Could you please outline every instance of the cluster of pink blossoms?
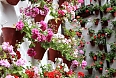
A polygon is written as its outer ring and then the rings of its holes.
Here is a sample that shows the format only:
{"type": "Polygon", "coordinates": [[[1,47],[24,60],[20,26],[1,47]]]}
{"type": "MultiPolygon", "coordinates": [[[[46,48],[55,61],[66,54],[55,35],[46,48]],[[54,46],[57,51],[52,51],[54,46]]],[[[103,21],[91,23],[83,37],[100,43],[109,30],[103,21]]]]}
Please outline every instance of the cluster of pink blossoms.
{"type": "Polygon", "coordinates": [[[44,5],[43,9],[37,7],[33,7],[29,6],[29,7],[24,8],[24,11],[21,7],[20,12],[21,13],[23,13],[27,16],[29,16],[33,18],[36,17],[37,14],[43,15],[47,15],[48,11],[49,13],[49,8],[45,6],[44,5]]]}
{"type": "Polygon", "coordinates": [[[41,27],[40,27],[42,31],[42,32],[46,32],[48,34],[41,33],[41,31],[40,31],[36,28],[32,29],[32,37],[33,39],[37,39],[39,43],[40,42],[47,42],[45,41],[50,42],[51,41],[53,34],[52,29],[47,29],[47,24],[43,21],[40,22],[41,27]]]}

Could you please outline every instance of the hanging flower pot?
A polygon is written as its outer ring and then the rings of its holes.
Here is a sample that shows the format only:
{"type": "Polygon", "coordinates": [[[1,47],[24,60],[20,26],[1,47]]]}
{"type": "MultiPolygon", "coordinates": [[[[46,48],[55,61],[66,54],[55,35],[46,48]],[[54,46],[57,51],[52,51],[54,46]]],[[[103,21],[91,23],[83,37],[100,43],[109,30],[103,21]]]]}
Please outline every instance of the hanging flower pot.
{"type": "Polygon", "coordinates": [[[94,22],[95,25],[98,25],[99,21],[99,19],[95,19],[94,22]]]}
{"type": "Polygon", "coordinates": [[[58,29],[60,25],[62,22],[60,19],[55,20],[57,19],[50,19],[48,22],[48,27],[52,29],[55,34],[58,32],[58,29]]]}
{"type": "Polygon", "coordinates": [[[98,44],[99,49],[102,50],[104,49],[104,45],[102,44],[98,44]]]}
{"type": "Polygon", "coordinates": [[[67,0],[60,0],[58,1],[59,7],[60,8],[62,8],[62,4],[67,0]]]}
{"type": "Polygon", "coordinates": [[[55,58],[58,58],[59,53],[60,52],[51,48],[48,50],[48,60],[50,60],[54,62],[55,62],[55,58]]]}
{"type": "Polygon", "coordinates": [[[35,47],[33,47],[36,52],[36,55],[33,57],[36,59],[42,60],[43,57],[46,50],[42,47],[41,48],[41,44],[37,42],[35,42],[35,47]]]}
{"type": "Polygon", "coordinates": [[[20,0],[2,0],[2,2],[7,3],[11,5],[17,5],[20,0]]]}
{"type": "Polygon", "coordinates": [[[93,68],[89,68],[91,69],[88,69],[88,73],[91,74],[92,74],[93,70],[93,68]]]}
{"type": "Polygon", "coordinates": [[[99,15],[99,10],[95,10],[95,14],[98,15],[99,15]]]}
{"type": "Polygon", "coordinates": [[[95,46],[95,40],[91,40],[90,42],[92,46],[95,46]]]}
{"type": "Polygon", "coordinates": [[[34,17],[35,22],[39,22],[43,20],[44,22],[45,16],[46,15],[37,14],[39,15],[36,15],[35,19],[34,17]]]}
{"type": "Polygon", "coordinates": [[[115,77],[116,77],[116,72],[112,73],[112,76],[115,77]]]}
{"type": "Polygon", "coordinates": [[[4,27],[2,28],[3,38],[4,43],[5,42],[9,42],[9,44],[15,46],[16,42],[15,34],[16,30],[15,28],[8,27],[4,27]]]}

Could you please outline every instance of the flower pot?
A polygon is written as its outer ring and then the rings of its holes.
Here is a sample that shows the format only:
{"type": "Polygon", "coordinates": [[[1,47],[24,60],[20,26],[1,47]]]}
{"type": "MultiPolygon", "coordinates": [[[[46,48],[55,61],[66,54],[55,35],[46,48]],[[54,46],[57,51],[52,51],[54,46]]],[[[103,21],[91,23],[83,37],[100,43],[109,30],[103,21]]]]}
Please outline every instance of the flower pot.
{"type": "Polygon", "coordinates": [[[89,68],[91,69],[88,69],[88,73],[91,74],[92,74],[93,70],[93,68],[89,68]]]}
{"type": "Polygon", "coordinates": [[[20,0],[1,0],[5,3],[7,3],[11,5],[17,5],[20,0]]]}
{"type": "Polygon", "coordinates": [[[5,42],[9,42],[9,44],[15,46],[16,42],[15,34],[16,30],[15,28],[8,27],[4,27],[2,28],[3,38],[4,43],[5,42]]]}
{"type": "Polygon", "coordinates": [[[90,42],[92,46],[95,46],[95,40],[91,40],[90,42]]]}
{"type": "Polygon", "coordinates": [[[59,7],[59,8],[63,8],[62,7],[61,5],[66,1],[68,0],[60,0],[58,1],[59,7]]]}
{"type": "Polygon", "coordinates": [[[104,49],[104,45],[102,44],[98,44],[99,49],[102,50],[104,49]]]}
{"type": "Polygon", "coordinates": [[[48,51],[48,60],[50,60],[54,62],[55,62],[55,58],[58,58],[59,52],[60,51],[55,50],[50,48],[48,51]]]}
{"type": "Polygon", "coordinates": [[[99,21],[99,19],[96,19],[94,23],[96,25],[98,25],[99,21]]]}
{"type": "Polygon", "coordinates": [[[104,21],[102,24],[103,28],[104,27],[108,26],[108,21],[104,21]]]}
{"type": "Polygon", "coordinates": [[[7,27],[3,27],[2,29],[3,39],[4,42],[9,42],[9,44],[15,46],[15,44],[21,42],[23,38],[23,36],[26,34],[19,32],[21,31],[16,31],[16,28],[7,27]]]}
{"type": "Polygon", "coordinates": [[[35,18],[34,19],[35,22],[39,22],[43,20],[44,22],[45,16],[46,15],[37,14],[35,18]]]}
{"type": "Polygon", "coordinates": [[[112,76],[115,77],[116,77],[116,72],[112,73],[112,76]]]}
{"type": "Polygon", "coordinates": [[[110,63],[113,63],[114,62],[114,58],[112,58],[111,60],[110,58],[110,63]]]}
{"type": "Polygon", "coordinates": [[[99,15],[99,10],[95,10],[95,15],[99,15]]]}
{"type": "Polygon", "coordinates": [[[83,26],[85,29],[85,23],[80,23],[82,28],[83,26]]]}
{"type": "Polygon", "coordinates": [[[61,20],[57,20],[57,23],[55,19],[50,19],[48,22],[48,27],[52,29],[54,31],[52,32],[56,34],[58,31],[58,29],[60,25],[62,22],[61,20]]]}
{"type": "Polygon", "coordinates": [[[111,36],[111,34],[107,34],[107,38],[110,38],[111,36]]]}
{"type": "Polygon", "coordinates": [[[35,42],[35,47],[33,47],[36,52],[36,56],[35,54],[34,59],[42,60],[43,57],[46,50],[42,47],[41,48],[41,44],[39,42],[35,42]]]}

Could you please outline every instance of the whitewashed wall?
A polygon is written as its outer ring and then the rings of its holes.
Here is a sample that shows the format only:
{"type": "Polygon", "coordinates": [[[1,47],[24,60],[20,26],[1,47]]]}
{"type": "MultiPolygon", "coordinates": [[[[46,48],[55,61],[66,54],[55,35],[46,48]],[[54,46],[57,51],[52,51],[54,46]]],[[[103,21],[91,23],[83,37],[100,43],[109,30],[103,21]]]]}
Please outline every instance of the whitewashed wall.
{"type": "MultiPolygon", "coordinates": [[[[18,5],[14,6],[7,4],[1,3],[0,1],[0,25],[1,25],[0,27],[1,29],[3,24],[3,27],[8,27],[6,26],[10,27],[18,21],[18,17],[20,16],[19,9],[21,7],[26,7],[28,4],[28,0],[27,1],[19,2],[18,5]]],[[[22,43],[20,48],[19,49],[21,53],[23,58],[27,60],[27,61],[32,61],[34,64],[37,63],[37,60],[32,59],[28,56],[26,52],[28,48],[29,43],[25,38],[25,42],[22,43]]],[[[95,47],[91,47],[91,46],[90,44],[86,44],[86,50],[87,60],[88,64],[91,64],[93,62],[91,58],[90,60],[89,53],[91,51],[97,51],[98,47],[97,46],[95,47]]],[[[86,25],[87,28],[93,26],[93,30],[94,28],[96,32],[97,30],[101,29],[101,25],[99,22],[99,26],[96,27],[92,25],[94,25],[92,22],[93,18],[98,18],[96,17],[100,18],[99,14],[98,16],[92,16],[87,18],[90,22],[89,21],[86,25]]],[[[42,62],[43,65],[49,63],[49,61],[47,59],[47,50],[46,52],[41,62],[42,62]]],[[[90,39],[88,35],[87,34],[88,31],[87,30],[83,30],[83,37],[84,37],[86,41],[90,41],[90,39]]],[[[114,42],[115,40],[114,36],[112,35],[111,39],[107,40],[107,42],[114,42]]],[[[48,21],[51,17],[50,18],[48,14],[47,17],[46,16],[45,21],[48,21]]],[[[90,4],[90,1],[89,0],[85,0],[85,4],[90,4]]],[[[83,71],[86,73],[87,73],[87,70],[83,70],[80,68],[76,70],[83,71]]],[[[106,3],[107,0],[100,0],[102,1],[102,5],[106,3]]],[[[110,66],[116,68],[116,63],[114,63],[110,66]]],[[[69,23],[66,23],[66,27],[69,27],[67,28],[71,27],[69,23]]],[[[93,4],[97,4],[99,2],[94,2],[94,0],[92,2],[93,4]]],[[[95,73],[97,75],[99,75],[99,73],[95,71],[92,72],[95,73]]],[[[109,45],[107,45],[108,49],[109,52],[110,50],[109,45]]],[[[104,60],[104,66],[105,64],[104,68],[106,67],[106,63],[104,60]]],[[[54,1],[53,3],[57,3],[57,1],[55,0],[54,1]]],[[[108,16],[111,14],[108,14],[104,16],[108,16]]],[[[0,35],[2,31],[0,29],[0,35]]],[[[28,62],[27,65],[31,64],[28,62]]],[[[59,29],[59,34],[60,32],[60,27],[59,29]]],[[[114,20],[116,19],[111,19],[114,20]]],[[[105,73],[105,70],[104,71],[105,73]]]]}

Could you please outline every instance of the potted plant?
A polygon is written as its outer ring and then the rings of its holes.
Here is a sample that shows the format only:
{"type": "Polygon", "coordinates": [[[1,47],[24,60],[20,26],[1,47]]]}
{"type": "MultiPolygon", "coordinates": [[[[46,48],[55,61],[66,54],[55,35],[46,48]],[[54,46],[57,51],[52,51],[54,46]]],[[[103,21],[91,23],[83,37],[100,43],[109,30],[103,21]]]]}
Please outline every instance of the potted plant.
{"type": "Polygon", "coordinates": [[[93,10],[97,16],[99,14],[100,6],[97,4],[93,6],[93,10]]]}
{"type": "Polygon", "coordinates": [[[110,47],[112,52],[116,52],[116,43],[114,42],[115,43],[110,43],[110,47]]]}
{"type": "Polygon", "coordinates": [[[96,40],[96,35],[94,35],[90,38],[91,40],[90,42],[92,46],[95,46],[96,40]]]}
{"type": "Polygon", "coordinates": [[[113,63],[115,56],[116,56],[114,52],[110,51],[112,52],[107,53],[106,56],[106,60],[111,63],[113,63]]]}
{"type": "Polygon", "coordinates": [[[99,21],[99,18],[97,18],[93,20],[94,24],[97,25],[98,25],[99,21]]]}
{"type": "Polygon", "coordinates": [[[106,34],[107,32],[107,38],[110,38],[113,32],[113,30],[109,28],[105,28],[104,31],[106,34]]]}
{"type": "Polygon", "coordinates": [[[101,22],[103,27],[104,27],[108,26],[108,22],[109,18],[105,17],[102,17],[101,22]]]}
{"type": "Polygon", "coordinates": [[[80,28],[76,31],[76,34],[80,39],[82,34],[82,29],[80,28]]]}
{"type": "Polygon", "coordinates": [[[97,55],[92,51],[90,51],[89,56],[95,61],[97,61],[97,55]]]}
{"type": "Polygon", "coordinates": [[[102,59],[100,60],[105,60],[105,52],[103,51],[96,51],[97,53],[98,58],[102,59]]]}
{"type": "Polygon", "coordinates": [[[95,69],[98,70],[99,73],[102,73],[103,69],[103,62],[101,61],[96,61],[94,67],[95,65],[95,69]]]}
{"type": "Polygon", "coordinates": [[[116,26],[116,21],[112,21],[111,23],[115,28],[116,26]]]}
{"type": "Polygon", "coordinates": [[[100,9],[100,10],[106,14],[107,13],[106,9],[110,7],[110,4],[105,4],[101,6],[100,9]]]}
{"type": "Polygon", "coordinates": [[[91,38],[95,33],[95,30],[92,29],[92,27],[89,27],[88,30],[88,32],[91,38]]]}
{"type": "Polygon", "coordinates": [[[87,19],[79,18],[80,19],[76,19],[80,22],[81,27],[85,27],[86,22],[87,24],[87,19]]]}
{"type": "Polygon", "coordinates": [[[116,69],[112,68],[107,68],[108,72],[108,76],[109,75],[113,77],[116,77],[116,69]]]}
{"type": "Polygon", "coordinates": [[[95,65],[89,65],[84,68],[89,71],[87,72],[90,74],[92,74],[94,66],[95,65]]]}
{"type": "Polygon", "coordinates": [[[106,11],[112,14],[113,18],[114,17],[116,16],[116,6],[111,7],[107,8],[107,10],[106,11]]]}

